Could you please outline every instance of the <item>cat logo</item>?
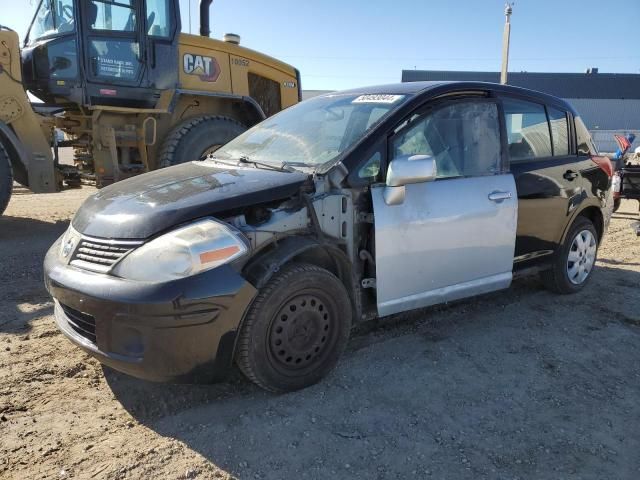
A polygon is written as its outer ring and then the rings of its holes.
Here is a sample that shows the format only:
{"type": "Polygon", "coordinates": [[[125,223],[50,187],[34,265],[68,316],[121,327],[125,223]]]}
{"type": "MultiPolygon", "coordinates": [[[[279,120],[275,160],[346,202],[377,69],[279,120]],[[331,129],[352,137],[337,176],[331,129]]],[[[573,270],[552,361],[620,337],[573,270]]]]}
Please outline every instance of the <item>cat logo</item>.
{"type": "Polygon", "coordinates": [[[221,70],[215,58],[204,56],[186,53],[183,58],[183,67],[186,74],[198,76],[202,81],[209,82],[216,82],[221,72],[221,70]]]}

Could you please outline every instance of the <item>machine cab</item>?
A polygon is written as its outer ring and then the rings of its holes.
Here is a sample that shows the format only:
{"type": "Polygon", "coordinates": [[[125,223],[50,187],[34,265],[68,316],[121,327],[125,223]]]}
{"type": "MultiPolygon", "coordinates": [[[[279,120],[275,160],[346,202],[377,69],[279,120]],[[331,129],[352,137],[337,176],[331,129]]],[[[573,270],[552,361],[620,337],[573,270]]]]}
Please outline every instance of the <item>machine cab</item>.
{"type": "Polygon", "coordinates": [[[84,105],[103,105],[153,108],[161,90],[175,87],[177,80],[177,39],[180,28],[179,2],[172,0],[41,0],[29,29],[22,52],[23,69],[26,87],[47,103],[61,104],[69,102],[84,105]]]}

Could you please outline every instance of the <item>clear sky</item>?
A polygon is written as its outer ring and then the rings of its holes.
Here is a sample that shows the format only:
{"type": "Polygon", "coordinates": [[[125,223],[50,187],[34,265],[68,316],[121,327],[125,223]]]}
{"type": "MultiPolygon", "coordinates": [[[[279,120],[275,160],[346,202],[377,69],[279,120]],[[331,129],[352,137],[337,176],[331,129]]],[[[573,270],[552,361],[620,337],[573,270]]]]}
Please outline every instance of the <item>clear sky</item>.
{"type": "MultiPolygon", "coordinates": [[[[301,72],[303,89],[341,89],[365,85],[400,81],[401,69],[500,70],[504,0],[318,0],[312,1],[214,0],[211,11],[213,36],[219,38],[226,32],[240,33],[243,45],[279,58],[297,67],[301,72]]],[[[600,72],[640,73],[640,42],[637,24],[640,17],[640,0],[516,0],[513,14],[510,71],[582,72],[589,67],[599,67],[600,72]]],[[[24,35],[38,0],[0,0],[0,21],[24,35]]],[[[198,0],[191,0],[193,34],[198,32],[198,0]]],[[[189,0],[180,0],[183,17],[183,30],[188,31],[189,0]]]]}

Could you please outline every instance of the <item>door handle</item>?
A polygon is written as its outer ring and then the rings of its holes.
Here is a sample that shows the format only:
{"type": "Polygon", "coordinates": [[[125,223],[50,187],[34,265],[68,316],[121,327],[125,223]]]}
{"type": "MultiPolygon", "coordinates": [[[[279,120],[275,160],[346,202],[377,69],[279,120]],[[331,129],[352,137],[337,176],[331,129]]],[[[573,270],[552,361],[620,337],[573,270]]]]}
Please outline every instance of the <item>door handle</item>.
{"type": "Polygon", "coordinates": [[[569,181],[572,181],[580,175],[576,172],[571,170],[567,170],[563,175],[563,178],[569,181]]]}
{"type": "Polygon", "coordinates": [[[511,192],[503,191],[494,191],[489,194],[488,197],[489,200],[494,202],[499,203],[505,200],[512,198],[512,194],[511,192]]]}

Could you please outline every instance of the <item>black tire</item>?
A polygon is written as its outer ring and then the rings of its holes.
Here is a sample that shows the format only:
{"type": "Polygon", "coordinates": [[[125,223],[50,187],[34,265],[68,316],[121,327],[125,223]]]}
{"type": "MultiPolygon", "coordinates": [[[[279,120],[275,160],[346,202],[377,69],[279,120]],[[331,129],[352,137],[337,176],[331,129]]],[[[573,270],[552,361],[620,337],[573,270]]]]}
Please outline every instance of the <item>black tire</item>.
{"type": "Polygon", "coordinates": [[[613,210],[613,212],[616,212],[619,208],[621,204],[622,200],[621,198],[616,198],[618,199],[614,199],[613,210]]]}
{"type": "Polygon", "coordinates": [[[346,346],[350,334],[352,310],[348,294],[338,278],[326,270],[310,264],[294,263],[285,267],[270,280],[254,299],[241,330],[236,358],[237,364],[246,377],[264,389],[277,393],[297,390],[315,384],[333,369],[346,346]]]}
{"type": "Polygon", "coordinates": [[[12,167],[9,156],[4,146],[0,142],[0,215],[2,215],[7,207],[12,194],[13,184],[13,176],[12,167]]]}
{"type": "Polygon", "coordinates": [[[588,282],[591,279],[597,258],[597,251],[599,239],[597,232],[592,222],[587,218],[582,216],[577,218],[571,227],[562,246],[555,256],[552,268],[541,273],[541,277],[546,287],[551,291],[562,294],[571,294],[580,291],[588,282]],[[578,234],[586,231],[590,232],[595,242],[595,251],[592,264],[586,260],[586,256],[581,255],[574,243],[578,234]],[[570,262],[569,258],[570,252],[574,255],[579,254],[578,262],[586,262],[585,264],[588,268],[587,276],[578,283],[574,283],[580,278],[571,279],[569,273],[569,263],[573,266],[575,262],[570,262]]]}
{"type": "Polygon", "coordinates": [[[244,125],[230,118],[219,116],[203,116],[190,119],[177,126],[166,139],[162,147],[158,163],[158,169],[195,160],[200,160],[206,152],[217,146],[219,147],[229,142],[247,129],[244,125]]]}

